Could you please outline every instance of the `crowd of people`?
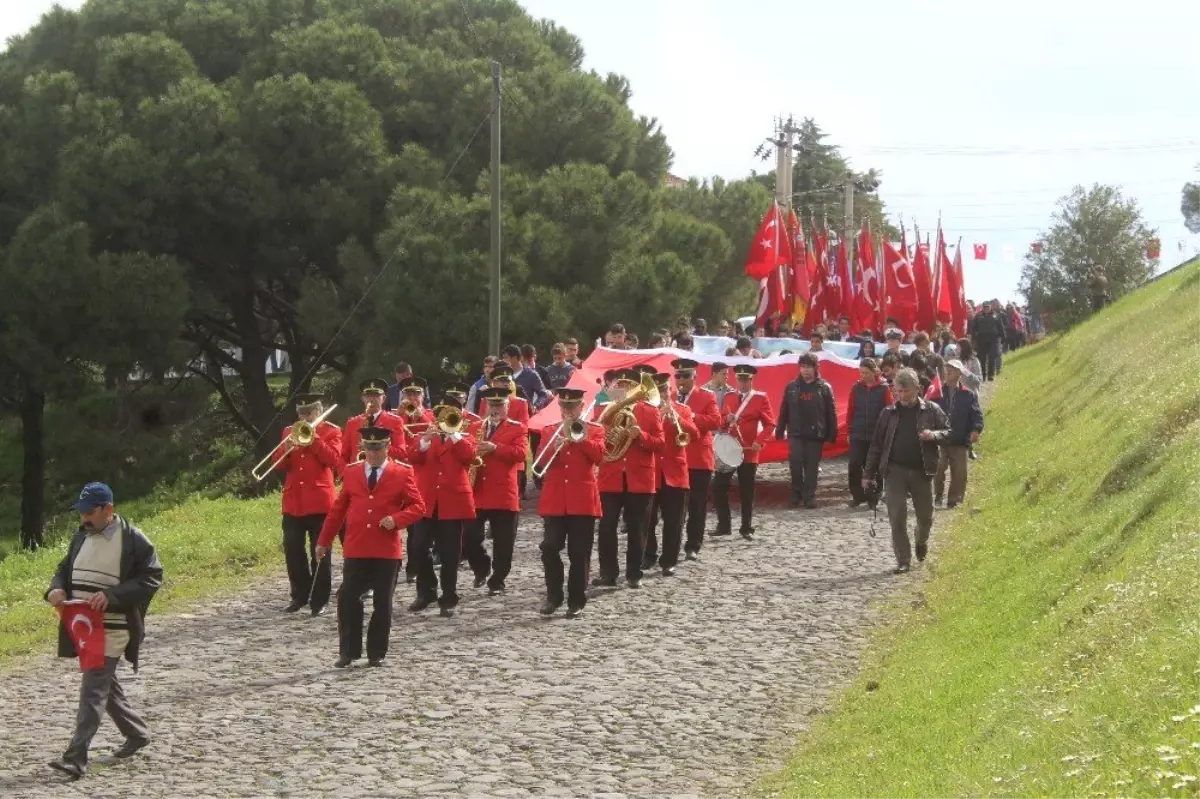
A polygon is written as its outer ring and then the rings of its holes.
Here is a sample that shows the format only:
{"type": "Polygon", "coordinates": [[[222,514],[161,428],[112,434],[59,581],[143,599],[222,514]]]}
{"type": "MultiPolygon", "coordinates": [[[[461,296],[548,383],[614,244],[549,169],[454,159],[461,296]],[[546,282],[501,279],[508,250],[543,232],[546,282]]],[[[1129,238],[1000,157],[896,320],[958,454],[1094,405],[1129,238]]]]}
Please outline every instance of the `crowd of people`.
{"type": "MultiPolygon", "coordinates": [[[[697,381],[698,361],[678,356],[667,373],[645,363],[606,372],[597,400],[584,408],[584,390],[568,386],[582,363],[577,339],[554,343],[544,364],[533,345],[511,346],[484,358],[475,381],[450,380],[435,391],[404,362],[396,364],[393,383],[376,377],[359,385],[364,410],[340,428],[324,419],[325,399],[319,394],[296,395],[297,422],[284,430],[275,467],[283,473],[282,533],[291,598],[283,611],[323,615],[332,601],[338,610],[338,668],[348,667],[365,654],[370,667],[386,664],[395,591],[402,568],[416,594],[407,611],[418,614],[435,605],[446,619],[456,614],[460,562],[472,572],[473,587],[501,597],[506,591],[528,474],[540,490],[536,506],[544,527],[540,548],[545,588],[540,614],[552,617],[565,603],[568,619],[582,616],[590,585],[641,587],[644,573],[652,569],[672,578],[683,561],[699,560],[705,539],[733,535],[731,485],[738,483],[741,538],[753,541],[755,488],[761,451],[770,440],[787,441],[792,508],[814,508],[822,455],[839,434],[833,387],[820,376],[822,342],[852,340],[844,320],[831,320],[810,333],[810,351],[798,356],[798,375],[775,400],[753,386],[758,369],[750,363],[714,363],[704,386],[697,381]],[[563,422],[531,429],[532,414],[556,401],[563,422]],[[333,591],[331,549],[338,540],[342,551],[341,585],[333,591]],[[618,557],[624,524],[625,558],[618,557]],[[710,501],[718,518],[708,526],[710,501]],[[599,566],[592,579],[593,549],[599,566]]],[[[881,353],[868,332],[861,335],[857,380],[847,399],[848,503],[851,508],[886,506],[898,574],[926,558],[935,507],[955,508],[965,500],[968,461],[983,429],[978,388],[1000,371],[1003,351],[1021,346],[1027,328],[983,302],[964,336],[887,328],[881,353]],[[916,515],[915,539],[909,539],[909,503],[916,515]]],[[[122,656],[136,665],[148,604],[161,583],[163,569],[148,538],[114,511],[112,490],[99,482],[85,487],[76,506],[82,522],[45,595],[59,609],[81,604],[103,614],[109,630],[101,667],[85,670],[75,733],[63,757],[50,765],[74,780],[85,774],[89,744],[106,710],[128,739],[115,755],[129,758],[149,743],[151,733],[123,695],[116,669],[122,656]]],[[[709,328],[702,318],[654,331],[647,338],[648,348],[675,347],[686,355],[709,328]]],[[[729,355],[755,359],[750,330],[722,321],[713,333],[736,338],[729,355]]],[[[616,323],[597,344],[614,349],[637,349],[637,338],[616,323]]],[[[63,622],[59,655],[78,655],[73,623],[63,622]]]]}

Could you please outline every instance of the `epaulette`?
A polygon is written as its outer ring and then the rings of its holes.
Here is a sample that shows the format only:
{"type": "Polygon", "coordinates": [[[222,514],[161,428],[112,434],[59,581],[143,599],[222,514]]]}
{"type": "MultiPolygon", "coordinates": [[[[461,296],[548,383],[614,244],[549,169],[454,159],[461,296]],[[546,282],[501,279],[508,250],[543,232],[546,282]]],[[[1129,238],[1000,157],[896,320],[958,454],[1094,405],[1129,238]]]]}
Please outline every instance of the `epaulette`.
{"type": "Polygon", "coordinates": [[[512,419],[507,418],[503,421],[509,424],[516,425],[522,425],[520,424],[522,423],[512,419]]]}
{"type": "Polygon", "coordinates": [[[409,463],[401,460],[389,458],[389,463],[405,467],[411,469],[415,468],[409,463]]]}
{"type": "Polygon", "coordinates": [[[709,393],[715,395],[715,391],[707,386],[698,386],[698,390],[709,393]]]}

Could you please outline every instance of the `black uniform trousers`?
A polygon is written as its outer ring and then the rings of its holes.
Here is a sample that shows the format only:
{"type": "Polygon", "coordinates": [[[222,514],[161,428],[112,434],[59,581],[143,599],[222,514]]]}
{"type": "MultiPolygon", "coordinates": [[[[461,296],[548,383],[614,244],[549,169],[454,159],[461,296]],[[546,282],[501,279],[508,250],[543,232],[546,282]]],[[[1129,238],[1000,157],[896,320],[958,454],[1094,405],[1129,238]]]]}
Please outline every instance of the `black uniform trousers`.
{"type": "Polygon", "coordinates": [[[882,491],[882,481],[877,475],[869,490],[864,490],[862,483],[866,459],[871,445],[871,440],[852,440],[849,442],[848,467],[849,488],[852,498],[857,502],[867,502],[873,505],[878,501],[882,491]]]}
{"type": "Polygon", "coordinates": [[[435,509],[433,518],[424,519],[417,523],[413,537],[413,548],[409,556],[417,561],[417,590],[418,596],[437,601],[441,608],[454,608],[458,604],[457,577],[460,555],[463,544],[464,520],[440,520],[435,509]],[[440,558],[440,582],[441,594],[439,598],[439,573],[435,572],[432,555],[435,548],[440,558]]]}
{"type": "Polygon", "coordinates": [[[713,478],[713,496],[718,518],[717,533],[729,534],[731,530],[731,515],[729,493],[733,477],[736,473],[739,488],[741,513],[741,532],[748,532],[752,530],[753,507],[756,482],[757,464],[744,462],[733,472],[717,472],[713,478]]]}
{"type": "Polygon", "coordinates": [[[406,534],[405,551],[409,553],[409,557],[405,563],[405,572],[409,582],[414,581],[417,574],[417,560],[413,556],[414,544],[416,525],[406,528],[406,534]]]}
{"type": "Polygon", "coordinates": [[[282,520],[284,556],[290,585],[290,598],[294,601],[308,602],[311,591],[313,610],[323,608],[330,600],[332,562],[318,561],[315,556],[315,547],[326,514],[314,514],[302,516],[283,514],[282,520]]]}
{"type": "Polygon", "coordinates": [[[797,437],[788,437],[789,467],[791,482],[791,496],[794,501],[801,500],[807,503],[815,501],[818,478],[818,470],[825,442],[820,439],[813,439],[797,437]]]}
{"type": "Polygon", "coordinates": [[[626,490],[619,492],[600,492],[603,516],[599,524],[598,553],[601,578],[607,581],[615,581],[620,573],[618,558],[618,526],[623,514],[627,536],[626,561],[626,579],[632,581],[642,578],[642,562],[644,555],[643,532],[650,503],[654,495],[648,493],[642,494],[629,492],[627,488],[627,478],[623,477],[626,482],[626,490]]]}
{"type": "Polygon", "coordinates": [[[701,548],[706,526],[709,497],[709,489],[713,476],[711,471],[703,469],[689,469],[689,478],[690,488],[688,494],[687,505],[686,540],[684,546],[685,552],[698,553],[701,548]]]}
{"type": "Polygon", "coordinates": [[[394,589],[401,564],[400,559],[364,558],[346,558],[343,562],[343,582],[339,589],[337,605],[340,655],[356,660],[362,656],[364,609],[362,597],[368,590],[373,591],[373,610],[367,630],[367,654],[369,659],[381,659],[387,654],[390,632],[394,589]]]}
{"type": "Polygon", "coordinates": [[[569,561],[569,569],[566,582],[566,598],[570,609],[582,609],[586,604],[586,591],[595,532],[595,518],[591,516],[544,516],[544,536],[540,546],[547,589],[547,600],[559,606],[564,600],[563,588],[564,568],[561,556],[562,550],[566,547],[569,561]]]}
{"type": "Polygon", "coordinates": [[[649,525],[646,530],[644,550],[644,562],[647,567],[652,567],[656,563],[664,569],[677,566],[682,543],[684,516],[689,490],[673,487],[664,484],[652,501],[649,525]],[[656,530],[660,515],[663,523],[662,550],[659,554],[656,530]]]}
{"type": "Polygon", "coordinates": [[[476,519],[466,525],[466,539],[465,556],[476,578],[488,578],[488,587],[494,589],[505,588],[505,581],[511,569],[518,518],[518,512],[507,510],[484,509],[477,511],[476,519]],[[484,547],[485,525],[490,525],[493,550],[490,559],[484,547]]]}

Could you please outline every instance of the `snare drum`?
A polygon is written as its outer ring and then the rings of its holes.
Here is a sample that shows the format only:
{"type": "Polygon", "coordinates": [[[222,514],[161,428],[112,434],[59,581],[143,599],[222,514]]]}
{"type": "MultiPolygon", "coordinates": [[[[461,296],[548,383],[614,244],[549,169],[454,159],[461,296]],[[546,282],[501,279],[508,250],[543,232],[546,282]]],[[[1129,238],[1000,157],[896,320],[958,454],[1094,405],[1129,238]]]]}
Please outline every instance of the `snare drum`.
{"type": "Polygon", "coordinates": [[[723,432],[715,434],[713,444],[717,472],[728,473],[735,471],[744,461],[744,449],[740,441],[728,433],[723,432]]]}

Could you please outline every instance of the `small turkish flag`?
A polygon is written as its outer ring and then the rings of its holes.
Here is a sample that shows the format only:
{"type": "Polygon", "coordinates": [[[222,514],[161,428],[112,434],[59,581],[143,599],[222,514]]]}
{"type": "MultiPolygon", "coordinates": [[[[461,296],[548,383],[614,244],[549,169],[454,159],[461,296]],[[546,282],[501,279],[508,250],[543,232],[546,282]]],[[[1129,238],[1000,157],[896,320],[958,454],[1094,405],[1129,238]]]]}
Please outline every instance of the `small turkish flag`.
{"type": "Polygon", "coordinates": [[[745,274],[755,280],[760,280],[770,275],[782,264],[788,263],[782,256],[783,247],[788,246],[787,234],[778,204],[773,202],[762,220],[749,249],[744,268],[745,274]]]}
{"type": "Polygon", "coordinates": [[[75,646],[79,659],[81,672],[105,667],[105,636],[103,612],[92,608],[84,600],[71,600],[62,603],[58,608],[62,622],[75,646]]]}
{"type": "Polygon", "coordinates": [[[985,243],[977,243],[973,245],[975,260],[982,261],[987,259],[987,253],[988,245],[985,243]]]}
{"type": "Polygon", "coordinates": [[[1159,238],[1153,238],[1149,240],[1147,247],[1147,257],[1151,259],[1155,259],[1159,258],[1161,251],[1161,242],[1159,238]]]}
{"type": "Polygon", "coordinates": [[[1035,254],[1041,254],[1043,250],[1043,242],[1038,241],[1031,243],[1031,251],[1035,254]]]}
{"type": "Polygon", "coordinates": [[[939,375],[935,374],[932,381],[925,394],[924,399],[931,401],[936,401],[941,399],[943,395],[943,385],[939,375]]]}

